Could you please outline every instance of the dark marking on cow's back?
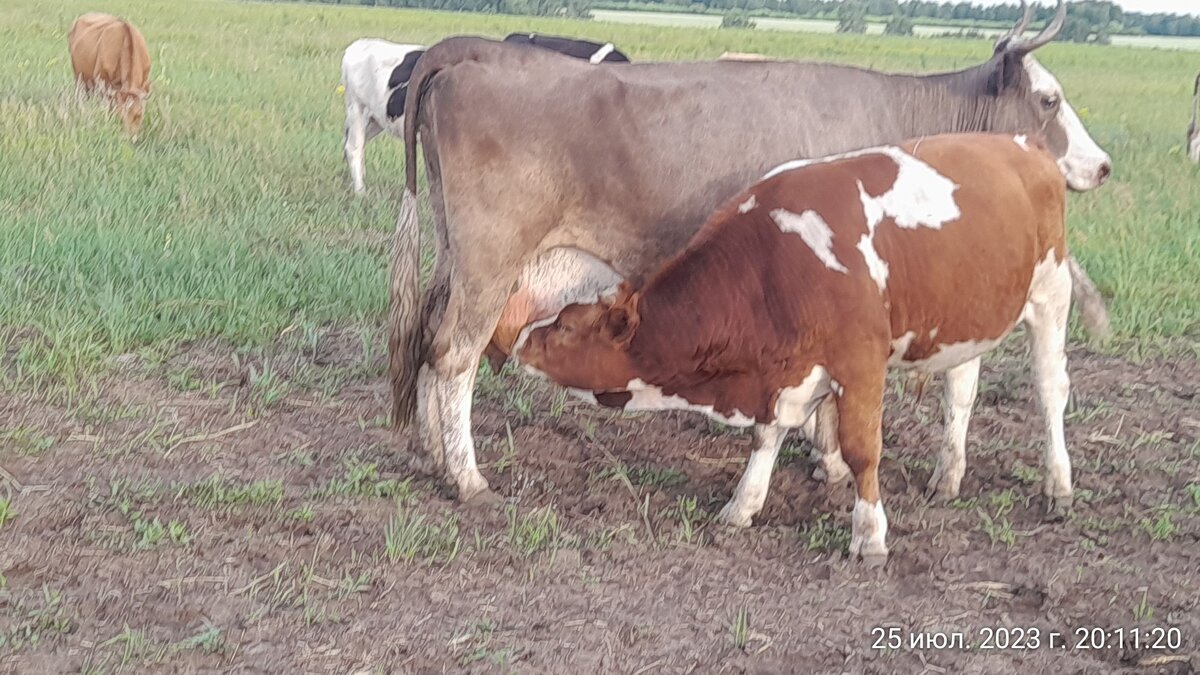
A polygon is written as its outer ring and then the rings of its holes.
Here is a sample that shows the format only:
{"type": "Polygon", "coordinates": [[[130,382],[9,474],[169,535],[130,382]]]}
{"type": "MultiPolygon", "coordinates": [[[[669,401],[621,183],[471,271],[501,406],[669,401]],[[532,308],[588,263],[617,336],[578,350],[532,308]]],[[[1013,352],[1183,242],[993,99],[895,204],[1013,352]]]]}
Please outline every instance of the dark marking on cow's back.
{"type": "Polygon", "coordinates": [[[386,114],[391,121],[403,115],[408,82],[421,56],[425,50],[414,50],[406,55],[400,64],[394,68],[389,78],[388,87],[391,92],[387,101],[386,114]]]}

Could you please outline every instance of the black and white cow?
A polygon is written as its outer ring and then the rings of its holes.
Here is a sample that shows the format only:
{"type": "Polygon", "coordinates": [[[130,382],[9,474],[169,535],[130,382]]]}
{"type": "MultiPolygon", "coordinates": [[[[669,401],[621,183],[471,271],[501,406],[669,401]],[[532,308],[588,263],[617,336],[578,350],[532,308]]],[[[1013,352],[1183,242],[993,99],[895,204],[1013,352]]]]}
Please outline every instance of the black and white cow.
{"type": "Polygon", "coordinates": [[[628,63],[629,59],[611,43],[602,44],[585,40],[545,35],[533,33],[513,33],[505,38],[504,42],[530,45],[554,51],[575,58],[588,60],[593,65],[601,63],[628,63]]]}
{"type": "MultiPolygon", "coordinates": [[[[385,130],[399,139],[404,135],[401,115],[390,115],[390,96],[396,87],[390,83],[400,75],[405,85],[425,47],[419,45],[397,44],[379,39],[358,39],[346,49],[343,57],[341,82],[344,89],[346,115],[344,137],[344,149],[354,191],[361,194],[364,190],[364,149],[367,142],[385,130]]],[[[402,107],[405,92],[402,88],[398,97],[402,107]]]]}

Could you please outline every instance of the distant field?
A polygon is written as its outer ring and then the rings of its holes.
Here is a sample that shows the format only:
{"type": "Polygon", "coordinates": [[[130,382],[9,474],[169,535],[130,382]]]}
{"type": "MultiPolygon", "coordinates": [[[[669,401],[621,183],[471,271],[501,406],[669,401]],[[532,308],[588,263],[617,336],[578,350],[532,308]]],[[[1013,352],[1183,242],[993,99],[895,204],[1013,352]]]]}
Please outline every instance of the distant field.
{"type": "Polygon", "coordinates": [[[847,563],[853,490],[813,482],[805,444],[785,443],[764,512],[751,528],[735,531],[712,522],[746,462],[746,436],[691,414],[623,415],[579,403],[526,377],[481,368],[473,420],[481,468],[505,502],[503,509],[474,509],[452,501],[409,451],[412,434],[389,429],[384,330],[387,260],[404,165],[400,142],[382,137],[367,146],[367,197],[350,196],[342,154],[341,53],[364,35],[427,44],[453,34],[503,35],[520,30],[611,40],[635,60],[706,59],[737,50],[919,73],[966,67],[989,57],[987,41],[855,37],[784,31],[732,31],[334,6],[193,0],[5,0],[0,5],[0,493],[0,673],[319,672],[344,673],[511,672],[579,673],[842,672],[1153,672],[1200,667],[1195,550],[1200,537],[1200,267],[1200,170],[1184,161],[1182,146],[1198,61],[1189,52],[1053,45],[1039,52],[1116,166],[1111,184],[1068,202],[1071,246],[1110,300],[1117,338],[1104,347],[1073,340],[1070,365],[1074,400],[1066,431],[1076,478],[1075,512],[1049,523],[1038,500],[1042,425],[1019,338],[985,359],[960,500],[935,504],[923,496],[941,434],[937,381],[922,398],[894,380],[887,394],[882,464],[893,557],[882,571],[847,563]],[[154,88],[140,144],[130,145],[101,105],[73,97],[65,34],[73,17],[98,6],[132,19],[146,35],[154,61],[154,88]],[[1183,633],[1183,649],[873,650],[872,627],[975,631],[1003,624],[1069,632],[1075,627],[1173,627],[1183,633]]]}
{"type": "MultiPolygon", "coordinates": [[[[721,23],[721,15],[670,12],[615,10],[592,10],[593,20],[612,23],[701,28],[717,28],[721,23]]],[[[836,33],[837,22],[833,20],[795,18],[753,17],[757,30],[784,31],[818,33],[836,33]]],[[[1114,45],[1127,47],[1177,49],[1200,51],[1200,38],[1161,36],[1131,36],[1121,35],[1112,37],[1114,45]]],[[[914,27],[915,37],[928,37],[959,31],[960,27],[917,23],[914,27]]],[[[881,35],[886,24],[878,22],[868,22],[867,34],[881,35]]],[[[999,35],[1008,29],[988,28],[976,28],[978,32],[990,36],[999,35]]]]}

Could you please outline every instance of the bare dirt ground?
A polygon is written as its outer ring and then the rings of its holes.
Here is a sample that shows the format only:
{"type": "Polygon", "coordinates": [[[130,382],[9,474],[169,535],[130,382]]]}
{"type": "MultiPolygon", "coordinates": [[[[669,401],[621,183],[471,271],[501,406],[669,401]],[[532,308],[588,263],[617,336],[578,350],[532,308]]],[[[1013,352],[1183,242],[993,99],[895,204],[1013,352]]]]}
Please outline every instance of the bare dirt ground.
{"type": "Polygon", "coordinates": [[[812,480],[806,445],[786,445],[765,510],[752,528],[738,531],[709,522],[731,492],[747,455],[747,438],[689,414],[617,415],[594,409],[517,375],[481,378],[474,424],[484,473],[507,502],[504,508],[470,508],[448,499],[441,482],[411,469],[407,434],[395,437],[382,418],[388,403],[379,348],[351,334],[331,333],[302,345],[285,342],[263,354],[196,344],[160,364],[125,357],[111,376],[68,397],[6,388],[0,395],[0,667],[4,673],[109,672],[475,672],[612,673],[1197,672],[1200,662],[1200,360],[1135,364],[1077,349],[1070,360],[1076,406],[1067,423],[1077,497],[1069,520],[1047,521],[1039,498],[1042,431],[1020,339],[985,364],[960,501],[928,504],[922,494],[941,435],[938,384],[932,382],[919,400],[896,380],[888,399],[882,475],[892,557],[881,571],[845,561],[853,493],[849,485],[823,486],[812,480]],[[1125,637],[1088,631],[1085,650],[1078,629],[1125,629],[1125,637]],[[937,649],[951,633],[963,633],[963,648],[937,649]]]}

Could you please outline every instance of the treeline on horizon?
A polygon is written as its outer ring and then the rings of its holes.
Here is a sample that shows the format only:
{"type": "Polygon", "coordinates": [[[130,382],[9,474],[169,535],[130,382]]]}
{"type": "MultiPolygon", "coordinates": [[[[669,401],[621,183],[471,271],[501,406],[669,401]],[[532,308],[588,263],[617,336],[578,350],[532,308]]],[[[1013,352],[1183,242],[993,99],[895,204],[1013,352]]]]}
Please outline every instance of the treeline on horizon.
{"type": "MultiPolygon", "coordinates": [[[[750,15],[779,15],[838,20],[841,6],[850,5],[872,18],[904,17],[912,21],[957,26],[986,26],[1011,25],[1020,18],[1022,11],[1019,3],[985,6],[964,2],[935,2],[931,0],[406,0],[300,0],[332,4],[413,8],[486,13],[588,18],[592,8],[640,9],[700,13],[744,12],[750,15]]],[[[1063,40],[1107,42],[1107,35],[1118,34],[1200,37],[1200,16],[1177,14],[1127,12],[1107,0],[1086,0],[1069,4],[1068,25],[1059,38],[1063,40]]],[[[1055,10],[1053,5],[1035,6],[1035,24],[1042,24],[1050,19],[1055,10]]]]}

